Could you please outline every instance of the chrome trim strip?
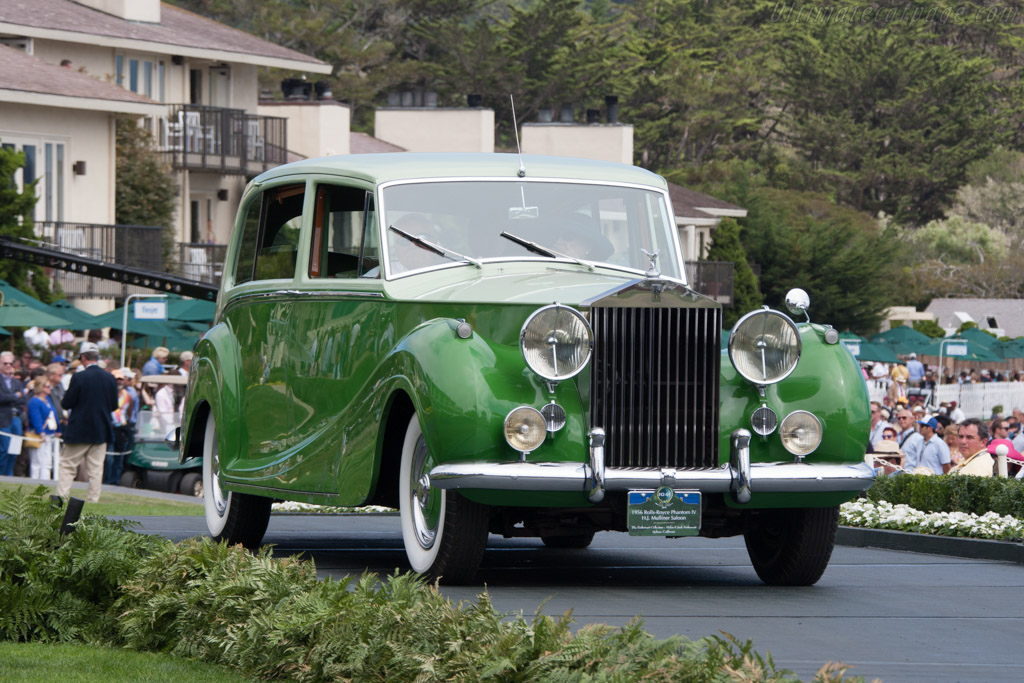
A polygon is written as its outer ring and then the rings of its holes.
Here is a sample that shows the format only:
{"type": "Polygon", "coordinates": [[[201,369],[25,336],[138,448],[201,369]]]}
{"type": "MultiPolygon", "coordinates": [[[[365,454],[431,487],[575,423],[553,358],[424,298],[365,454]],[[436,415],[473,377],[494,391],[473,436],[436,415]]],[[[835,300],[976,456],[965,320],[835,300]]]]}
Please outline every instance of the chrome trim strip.
{"type": "Polygon", "coordinates": [[[223,483],[231,485],[231,490],[245,489],[262,492],[278,492],[298,495],[328,497],[337,497],[341,494],[335,493],[309,491],[289,489],[284,488],[258,485],[234,479],[222,478],[223,483]]]}
{"type": "MultiPolygon", "coordinates": [[[[581,463],[511,463],[464,463],[440,465],[432,469],[429,475],[432,486],[442,489],[481,489],[527,491],[576,491],[587,493],[592,471],[589,465],[581,463]]],[[[783,462],[779,463],[752,463],[750,470],[750,489],[757,492],[860,492],[872,486],[876,473],[863,462],[852,465],[783,462]]],[[[730,465],[709,470],[653,469],[606,469],[605,474],[605,489],[609,491],[624,491],[662,486],[697,489],[709,493],[726,493],[732,491],[737,474],[730,465]]]]}
{"type": "Polygon", "coordinates": [[[356,290],[325,290],[310,291],[288,290],[278,290],[271,292],[263,292],[239,295],[229,300],[228,305],[253,299],[276,298],[329,298],[333,297],[344,298],[352,297],[363,298],[384,298],[384,294],[380,292],[371,292],[356,290]]]}

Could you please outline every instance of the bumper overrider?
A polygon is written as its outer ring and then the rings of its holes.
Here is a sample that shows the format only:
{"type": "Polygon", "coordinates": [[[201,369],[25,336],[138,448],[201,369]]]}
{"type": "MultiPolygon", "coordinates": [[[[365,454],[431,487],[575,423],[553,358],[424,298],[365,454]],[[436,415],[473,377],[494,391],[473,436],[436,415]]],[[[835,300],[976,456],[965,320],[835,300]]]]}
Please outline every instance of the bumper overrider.
{"type": "Polygon", "coordinates": [[[429,474],[429,485],[441,489],[481,489],[527,491],[582,491],[593,504],[602,501],[606,491],[623,491],[664,487],[698,490],[707,493],[730,493],[737,503],[749,503],[752,492],[860,492],[871,486],[875,478],[875,471],[863,462],[854,465],[794,462],[750,463],[750,434],[747,429],[737,429],[731,434],[729,463],[713,469],[635,468],[606,468],[604,454],[605,432],[597,427],[589,432],[589,463],[539,462],[479,463],[444,464],[433,468],[429,474]]]}

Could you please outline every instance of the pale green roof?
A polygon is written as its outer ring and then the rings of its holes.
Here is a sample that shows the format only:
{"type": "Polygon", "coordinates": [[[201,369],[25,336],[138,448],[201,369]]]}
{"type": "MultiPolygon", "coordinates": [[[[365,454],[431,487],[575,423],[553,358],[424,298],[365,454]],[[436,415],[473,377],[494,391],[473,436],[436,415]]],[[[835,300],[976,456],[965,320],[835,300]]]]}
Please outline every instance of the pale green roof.
{"type": "MultiPolygon", "coordinates": [[[[377,184],[395,180],[423,178],[494,177],[516,178],[519,168],[519,155],[512,153],[487,154],[483,153],[390,153],[386,154],[356,154],[303,160],[275,168],[256,178],[256,183],[291,174],[318,174],[343,176],[360,179],[377,184]]],[[[662,177],[638,167],[619,163],[553,156],[523,155],[527,178],[558,178],[608,181],[630,183],[665,189],[667,184],[662,177]]]]}

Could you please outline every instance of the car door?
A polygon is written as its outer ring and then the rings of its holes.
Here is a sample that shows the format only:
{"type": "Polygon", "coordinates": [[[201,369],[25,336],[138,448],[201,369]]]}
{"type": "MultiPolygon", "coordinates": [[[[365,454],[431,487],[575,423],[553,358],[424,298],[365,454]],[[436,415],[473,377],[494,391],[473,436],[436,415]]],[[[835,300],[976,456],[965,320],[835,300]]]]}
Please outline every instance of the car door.
{"type": "Polygon", "coordinates": [[[308,263],[297,279],[297,294],[291,313],[294,322],[289,331],[289,378],[293,407],[293,435],[302,442],[306,460],[301,473],[309,491],[336,493],[345,488],[344,502],[360,501],[368,486],[371,464],[356,465],[354,461],[373,456],[377,424],[368,418],[373,392],[372,378],[380,356],[380,349],[391,338],[389,306],[383,297],[379,264],[380,244],[371,188],[335,180],[325,181],[315,185],[311,225],[308,235],[308,263]],[[340,474],[351,462],[352,472],[340,474]]]}
{"type": "Polygon", "coordinates": [[[224,313],[238,343],[241,365],[240,417],[243,424],[242,448],[238,462],[228,464],[233,474],[266,485],[280,485],[266,480],[276,478],[284,482],[290,478],[287,472],[292,466],[288,458],[295,445],[292,431],[293,413],[288,384],[287,340],[291,319],[288,291],[294,279],[299,249],[305,188],[305,183],[289,183],[267,189],[247,206],[233,275],[233,286],[224,313]]]}

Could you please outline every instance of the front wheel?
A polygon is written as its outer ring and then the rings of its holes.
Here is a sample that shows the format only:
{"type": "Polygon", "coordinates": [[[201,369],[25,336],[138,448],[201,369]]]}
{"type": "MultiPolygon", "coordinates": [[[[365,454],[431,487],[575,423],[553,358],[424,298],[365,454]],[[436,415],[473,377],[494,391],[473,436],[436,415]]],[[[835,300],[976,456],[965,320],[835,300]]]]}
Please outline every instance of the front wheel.
{"type": "Polygon", "coordinates": [[[839,506],[822,508],[766,510],[757,514],[751,525],[744,533],[745,544],[755,570],[762,581],[770,585],[808,586],[817,582],[825,571],[834,547],[839,518],[839,506]]]}
{"type": "Polygon", "coordinates": [[[417,415],[413,415],[407,428],[403,445],[399,479],[399,493],[402,533],[407,556],[412,570],[431,580],[437,579],[446,584],[463,584],[472,580],[479,566],[486,545],[488,530],[488,515],[486,507],[468,500],[456,493],[430,487],[427,475],[433,464],[417,415]]]}
{"type": "Polygon", "coordinates": [[[270,516],[272,499],[223,490],[221,480],[217,438],[214,419],[211,415],[207,418],[203,444],[203,470],[202,485],[206,520],[210,536],[216,541],[225,541],[231,544],[240,544],[251,550],[258,548],[266,531],[270,516]]]}

